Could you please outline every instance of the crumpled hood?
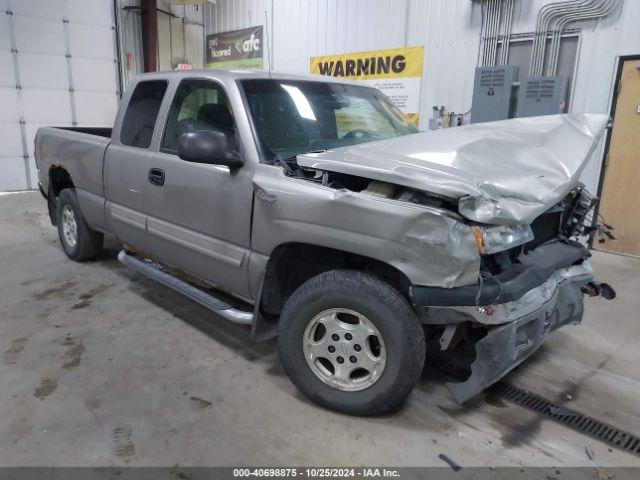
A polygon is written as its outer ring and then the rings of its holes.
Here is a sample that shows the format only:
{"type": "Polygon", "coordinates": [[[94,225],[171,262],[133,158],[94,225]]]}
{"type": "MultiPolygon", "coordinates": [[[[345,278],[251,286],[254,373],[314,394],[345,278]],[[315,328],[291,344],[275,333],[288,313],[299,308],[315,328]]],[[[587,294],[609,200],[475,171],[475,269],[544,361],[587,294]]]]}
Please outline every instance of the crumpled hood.
{"type": "Polygon", "coordinates": [[[527,224],[561,200],[577,183],[580,175],[606,127],[608,120],[607,115],[591,114],[564,114],[497,121],[431,131],[298,156],[297,163],[302,166],[354,175],[404,186],[423,191],[459,199],[459,214],[474,221],[492,224],[527,224]]]}

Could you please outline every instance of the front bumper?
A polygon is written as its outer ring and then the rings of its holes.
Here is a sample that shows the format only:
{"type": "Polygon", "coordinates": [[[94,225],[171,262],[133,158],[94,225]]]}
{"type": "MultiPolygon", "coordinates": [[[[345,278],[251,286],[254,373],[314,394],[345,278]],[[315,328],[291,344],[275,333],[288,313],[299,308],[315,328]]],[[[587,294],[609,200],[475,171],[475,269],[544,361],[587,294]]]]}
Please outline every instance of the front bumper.
{"type": "Polygon", "coordinates": [[[499,304],[516,300],[520,298],[528,292],[544,283],[557,270],[581,263],[585,259],[589,258],[590,253],[584,246],[576,242],[567,242],[555,241],[538,247],[526,254],[522,255],[518,258],[519,263],[514,263],[510,269],[496,275],[491,279],[486,279],[481,286],[477,284],[453,288],[447,288],[420,286],[411,286],[411,294],[414,305],[429,308],[439,306],[477,306],[499,304]]]}
{"type": "Polygon", "coordinates": [[[471,398],[498,380],[534,353],[552,331],[564,325],[580,323],[583,313],[583,296],[581,288],[595,279],[588,259],[589,253],[581,244],[556,242],[542,246],[519,258],[520,262],[513,270],[495,276],[501,281],[488,285],[476,285],[451,289],[447,292],[429,287],[413,287],[412,294],[415,308],[424,312],[423,322],[434,325],[448,325],[441,341],[442,354],[446,356],[456,355],[456,350],[446,350],[455,332],[456,325],[471,324],[486,328],[487,333],[472,346],[475,350],[475,358],[470,366],[471,374],[464,382],[447,384],[455,399],[461,403],[471,398]],[[443,341],[448,332],[447,340],[443,341]]]}
{"type": "Polygon", "coordinates": [[[514,320],[492,328],[487,335],[475,344],[475,359],[471,366],[471,374],[466,381],[459,383],[447,383],[448,387],[457,401],[461,403],[471,398],[501,378],[535,352],[551,332],[567,324],[577,324],[581,321],[583,313],[583,296],[580,288],[594,278],[590,267],[587,263],[558,271],[545,284],[528,293],[526,301],[513,305],[512,316],[528,311],[514,320]],[[542,303],[535,308],[538,302],[542,303]]]}

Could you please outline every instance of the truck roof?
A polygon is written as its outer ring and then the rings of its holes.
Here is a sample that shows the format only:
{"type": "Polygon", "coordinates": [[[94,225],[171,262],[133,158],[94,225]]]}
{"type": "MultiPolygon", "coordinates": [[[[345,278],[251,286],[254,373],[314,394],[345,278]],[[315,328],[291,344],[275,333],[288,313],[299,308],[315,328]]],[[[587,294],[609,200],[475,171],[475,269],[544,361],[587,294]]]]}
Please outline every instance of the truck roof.
{"type": "Polygon", "coordinates": [[[210,77],[222,80],[255,79],[265,79],[286,80],[309,81],[345,84],[351,85],[369,86],[360,82],[340,77],[335,77],[316,74],[305,74],[278,72],[249,69],[193,69],[191,70],[179,70],[155,72],[144,73],[137,76],[139,80],[146,79],[163,79],[172,78],[176,76],[183,78],[203,78],[210,77]]]}

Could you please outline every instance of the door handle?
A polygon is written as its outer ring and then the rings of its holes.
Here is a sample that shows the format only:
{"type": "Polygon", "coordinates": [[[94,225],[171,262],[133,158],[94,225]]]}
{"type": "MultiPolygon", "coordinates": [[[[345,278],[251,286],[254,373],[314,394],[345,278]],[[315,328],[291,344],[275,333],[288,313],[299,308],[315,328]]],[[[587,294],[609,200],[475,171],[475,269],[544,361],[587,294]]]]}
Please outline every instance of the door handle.
{"type": "Polygon", "coordinates": [[[156,168],[150,168],[148,175],[148,180],[151,184],[159,186],[163,186],[165,182],[165,173],[162,169],[156,168]]]}

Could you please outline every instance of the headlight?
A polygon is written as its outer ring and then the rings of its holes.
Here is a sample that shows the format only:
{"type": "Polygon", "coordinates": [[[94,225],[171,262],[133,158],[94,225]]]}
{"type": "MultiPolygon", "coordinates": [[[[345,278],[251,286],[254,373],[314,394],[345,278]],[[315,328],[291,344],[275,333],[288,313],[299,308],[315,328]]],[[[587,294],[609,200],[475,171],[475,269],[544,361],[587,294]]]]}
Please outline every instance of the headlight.
{"type": "Polygon", "coordinates": [[[485,254],[491,254],[507,250],[513,247],[524,244],[534,239],[532,228],[528,225],[502,225],[500,226],[476,226],[472,227],[474,232],[480,253],[485,254]]]}

